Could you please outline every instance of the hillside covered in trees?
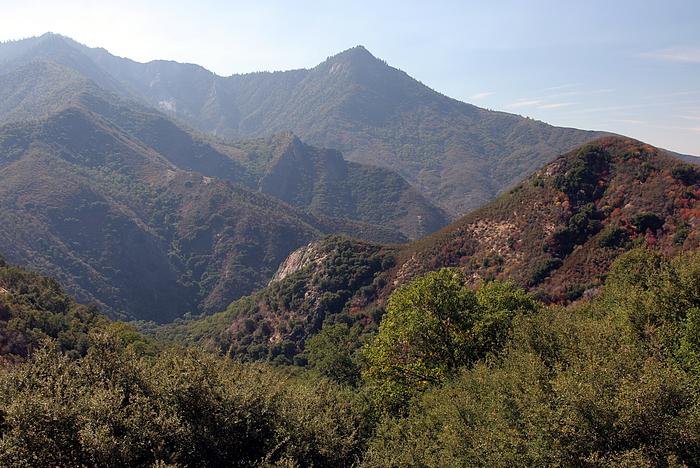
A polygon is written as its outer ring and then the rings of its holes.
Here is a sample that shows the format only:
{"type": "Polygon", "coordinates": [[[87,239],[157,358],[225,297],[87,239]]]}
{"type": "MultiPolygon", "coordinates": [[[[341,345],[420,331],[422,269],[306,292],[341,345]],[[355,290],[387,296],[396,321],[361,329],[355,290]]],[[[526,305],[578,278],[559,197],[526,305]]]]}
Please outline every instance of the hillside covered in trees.
{"type": "Polygon", "coordinates": [[[543,302],[564,304],[595,295],[604,282],[611,263],[621,254],[639,245],[647,245],[669,254],[696,248],[699,241],[697,208],[700,180],[698,169],[648,145],[627,138],[609,137],[583,146],[556,159],[509,192],[431,236],[402,246],[384,246],[334,238],[316,242],[300,249],[284,262],[270,285],[256,294],[233,303],[225,311],[204,319],[170,324],[159,330],[163,337],[204,344],[212,349],[235,356],[290,362],[302,360],[305,341],[320,331],[324,323],[345,323],[359,335],[373,331],[380,319],[390,291],[418,276],[443,267],[458,267],[473,287],[494,280],[511,281],[533,293],[543,302]]]}
{"type": "Polygon", "coordinates": [[[692,466],[700,462],[700,342],[699,253],[671,258],[641,247],[617,259],[598,297],[567,306],[546,306],[512,284],[495,281],[473,289],[459,269],[442,269],[417,278],[391,294],[381,326],[360,345],[343,324],[327,325],[309,344],[306,367],[272,367],[267,364],[237,362],[201,351],[151,343],[132,330],[108,326],[65,298],[51,281],[3,265],[0,275],[3,328],[12,327],[16,343],[22,336],[33,345],[18,353],[13,347],[14,364],[0,367],[0,461],[4,466],[93,465],[109,466],[206,465],[427,466],[585,465],[590,466],[692,466]],[[42,336],[55,338],[35,343],[42,336]]]}
{"type": "MultiPolygon", "coordinates": [[[[0,63],[7,72],[22,80],[24,88],[32,75],[22,68],[38,63],[57,64],[111,92],[165,112],[204,132],[228,139],[266,137],[273,133],[292,131],[309,144],[341,150],[350,161],[389,168],[402,176],[425,197],[455,217],[485,203],[561,153],[601,136],[604,133],[557,127],[516,115],[486,110],[442,95],[374,56],[361,45],[337,54],[311,69],[269,73],[254,73],[221,77],[199,66],[168,61],[153,61],[145,64],[114,56],[103,49],[91,49],[61,35],[47,34],[42,36],[0,45],[0,63]]],[[[15,104],[21,93],[13,93],[6,104],[0,103],[0,116],[4,111],[16,119],[43,113],[52,101],[45,99],[46,93],[61,95],[71,86],[59,80],[44,86],[24,105],[15,104]]]]}
{"type": "MultiPolygon", "coordinates": [[[[198,65],[159,60],[141,63],[51,33],[0,45],[0,467],[212,467],[237,466],[404,467],[481,466],[700,467],[700,166],[695,159],[610,133],[557,127],[526,117],[483,109],[442,95],[356,45],[308,69],[219,76],[198,65]]],[[[638,68],[625,69],[625,91],[593,86],[612,57],[577,42],[609,45],[615,31],[599,35],[592,23],[577,22],[584,34],[560,36],[562,45],[533,48],[547,56],[545,84],[504,72],[493,83],[509,81],[508,92],[482,87],[473,99],[497,95],[503,109],[534,109],[595,126],[581,114],[605,115],[610,121],[692,139],[698,114],[691,72],[674,81],[653,72],[697,65],[693,47],[637,51],[638,68]],[[664,108],[676,109],[666,122],[650,114],[664,108]],[[652,94],[654,79],[664,84],[663,94],[652,94]],[[569,61],[555,60],[560,46],[569,61]]],[[[488,55],[542,64],[519,44],[503,55],[498,37],[488,55]]],[[[170,7],[148,30],[170,23],[182,6],[170,7]]],[[[267,39],[274,26],[269,5],[260,19],[267,39]]],[[[336,43],[310,29],[302,32],[330,48],[336,43]]],[[[115,26],[139,29],[126,15],[115,26]]],[[[405,22],[397,10],[383,9],[396,22],[405,22]]],[[[282,18],[298,30],[302,16],[282,18]]],[[[419,49],[397,37],[408,55],[419,49]]],[[[469,76],[457,75],[466,96],[469,76]]],[[[327,26],[324,16],[313,14],[317,26],[327,26]]],[[[648,29],[640,47],[654,43],[648,29]]],[[[499,37],[513,33],[499,24],[499,37]]]]}
{"type": "Polygon", "coordinates": [[[357,238],[400,243],[436,230],[448,223],[445,213],[431,204],[399,176],[391,171],[345,161],[339,152],[310,147],[290,133],[252,141],[233,143],[208,139],[170,120],[163,114],[107,92],[63,66],[32,62],[18,71],[3,76],[4,105],[39,111],[50,100],[57,107],[40,119],[6,123],[0,127],[0,174],[5,182],[0,190],[0,248],[8,259],[56,277],[83,301],[94,301],[111,317],[168,321],[188,313],[196,314],[220,310],[233,300],[263,287],[287,255],[297,248],[326,234],[341,233],[357,238]],[[34,79],[27,84],[27,73],[34,79]]]}

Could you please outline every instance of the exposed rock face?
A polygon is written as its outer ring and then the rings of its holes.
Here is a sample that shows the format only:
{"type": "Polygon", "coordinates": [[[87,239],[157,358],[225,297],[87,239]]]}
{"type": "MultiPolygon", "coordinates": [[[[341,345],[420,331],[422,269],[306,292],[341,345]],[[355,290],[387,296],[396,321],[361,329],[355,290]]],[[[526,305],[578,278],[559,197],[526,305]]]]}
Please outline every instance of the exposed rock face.
{"type": "Polygon", "coordinates": [[[323,243],[319,241],[315,241],[292,252],[280,266],[274,275],[270,283],[281,281],[293,274],[303,269],[312,264],[321,265],[324,260],[328,255],[328,252],[324,252],[322,248],[323,243]]]}

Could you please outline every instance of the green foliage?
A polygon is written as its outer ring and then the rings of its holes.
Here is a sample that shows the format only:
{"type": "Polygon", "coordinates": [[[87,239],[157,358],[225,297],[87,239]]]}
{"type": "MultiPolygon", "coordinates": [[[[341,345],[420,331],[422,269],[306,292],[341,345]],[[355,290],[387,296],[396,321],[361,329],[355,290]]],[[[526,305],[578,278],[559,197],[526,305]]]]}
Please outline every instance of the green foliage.
{"type": "MultiPolygon", "coordinates": [[[[700,461],[700,251],[671,259],[648,249],[635,249],[616,260],[598,297],[574,306],[544,308],[510,283],[490,282],[475,290],[465,287],[463,275],[456,269],[442,269],[418,278],[391,295],[378,336],[364,348],[365,364],[353,353],[360,341],[356,329],[342,322],[326,323],[319,334],[308,340],[305,353],[314,372],[227,360],[201,351],[159,348],[123,324],[109,324],[88,329],[88,346],[82,356],[61,351],[61,341],[48,341],[23,362],[0,368],[0,466],[219,466],[223,465],[410,466],[696,466],[700,461]],[[358,380],[357,365],[367,366],[358,380]],[[342,384],[318,376],[323,373],[342,384]]],[[[23,301],[35,307],[60,308],[68,302],[48,283],[26,288],[27,278],[2,287],[23,292],[23,301]]]]}
{"type": "Polygon", "coordinates": [[[374,391],[379,407],[394,413],[404,407],[412,395],[445,381],[460,367],[471,364],[491,352],[497,351],[502,347],[509,332],[512,319],[516,314],[535,311],[537,306],[529,296],[507,284],[493,283],[484,286],[476,293],[464,285],[461,273],[454,269],[444,269],[428,274],[395,291],[390,298],[377,336],[365,349],[367,364],[365,378],[376,387],[374,391]]]}
{"type": "Polygon", "coordinates": [[[700,311],[700,256],[696,254],[672,260],[639,248],[620,258],[615,264],[600,298],[576,307],[550,309],[516,318],[511,341],[499,358],[476,363],[443,386],[428,390],[411,405],[407,416],[383,418],[363,463],[368,466],[692,466],[700,464],[700,377],[698,364],[700,311]]]}
{"type": "Polygon", "coordinates": [[[537,262],[529,275],[528,282],[528,286],[533,286],[538,284],[545,280],[550,274],[550,273],[558,268],[563,264],[562,260],[558,258],[546,258],[537,262]]]}
{"type": "Polygon", "coordinates": [[[3,260],[0,264],[0,366],[3,360],[14,361],[27,357],[47,338],[55,338],[58,349],[72,357],[77,357],[86,353],[88,345],[88,332],[92,329],[106,324],[106,320],[95,308],[78,304],[66,294],[55,280],[25,271],[17,267],[6,265],[3,260]]]}
{"type": "Polygon", "coordinates": [[[638,232],[643,233],[649,230],[653,232],[661,228],[664,224],[664,219],[656,214],[647,212],[637,213],[631,220],[631,223],[635,228],[638,232]]]}
{"type": "Polygon", "coordinates": [[[567,221],[567,226],[554,232],[550,243],[546,246],[546,250],[561,258],[571,253],[575,246],[584,244],[590,237],[600,231],[602,224],[601,222],[602,216],[593,203],[587,203],[576,210],[567,221]]]}
{"type": "Polygon", "coordinates": [[[156,463],[180,466],[214,466],[271,464],[339,466],[351,464],[367,432],[363,424],[363,406],[347,391],[327,381],[309,381],[258,365],[238,365],[195,351],[167,351],[155,357],[143,357],[124,349],[118,341],[108,335],[95,334],[87,357],[71,361],[47,348],[40,350],[30,362],[0,371],[0,465],[7,466],[150,466],[156,463]]]}
{"type": "Polygon", "coordinates": [[[682,182],[685,184],[690,185],[698,183],[700,180],[700,173],[695,165],[689,164],[680,164],[671,169],[671,174],[673,178],[682,182]]]}
{"type": "Polygon", "coordinates": [[[626,230],[617,225],[607,225],[600,234],[598,241],[598,246],[605,248],[618,248],[623,247],[629,242],[629,235],[626,230]]]}
{"type": "Polygon", "coordinates": [[[248,360],[268,360],[282,364],[303,363],[303,353],[306,339],[320,331],[324,324],[345,323],[361,329],[352,331],[362,333],[368,331],[348,309],[351,302],[367,303],[375,298],[380,286],[378,275],[386,268],[390,268],[395,262],[393,250],[372,244],[354,241],[336,236],[330,236],[320,242],[314,244],[306,254],[315,260],[281,281],[276,281],[252,296],[243,298],[231,304],[226,311],[205,318],[177,323],[165,326],[156,331],[157,336],[171,341],[204,344],[237,359],[248,360]]]}
{"type": "Polygon", "coordinates": [[[578,151],[576,156],[567,168],[566,172],[561,174],[556,177],[554,183],[556,188],[566,194],[575,206],[581,204],[591,202],[596,196],[599,189],[597,184],[598,180],[602,174],[608,167],[610,159],[609,153],[602,147],[594,145],[586,145],[578,151]]]}
{"type": "Polygon", "coordinates": [[[359,337],[356,329],[352,331],[348,325],[343,323],[324,325],[320,332],[307,340],[305,350],[309,367],[316,370],[326,377],[342,384],[355,385],[359,378],[359,368],[354,352],[357,348],[359,337]]]}
{"type": "Polygon", "coordinates": [[[677,246],[683,245],[686,240],[691,233],[691,229],[685,224],[681,224],[677,229],[674,235],[672,240],[674,245],[679,245],[677,246]]]}

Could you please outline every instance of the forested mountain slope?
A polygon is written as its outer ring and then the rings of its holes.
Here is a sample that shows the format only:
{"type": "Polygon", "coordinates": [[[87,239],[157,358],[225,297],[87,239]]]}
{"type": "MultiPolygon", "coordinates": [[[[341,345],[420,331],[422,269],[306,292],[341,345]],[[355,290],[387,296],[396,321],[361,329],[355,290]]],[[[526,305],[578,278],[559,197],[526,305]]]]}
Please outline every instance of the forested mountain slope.
{"type": "Polygon", "coordinates": [[[544,300],[563,304],[594,293],[602,283],[613,260],[634,246],[645,245],[669,253],[697,247],[700,241],[699,225],[700,170],[648,145],[626,138],[608,137],[583,146],[556,159],[509,192],[431,236],[405,246],[391,247],[334,239],[313,243],[297,251],[285,261],[275,277],[276,281],[256,295],[234,303],[224,312],[207,319],[172,326],[163,334],[174,338],[204,342],[231,354],[284,360],[294,358],[303,348],[305,340],[317,332],[323,323],[346,322],[362,328],[376,323],[381,315],[381,307],[391,291],[419,275],[444,267],[457,267],[464,271],[469,283],[476,285],[493,279],[510,280],[538,294],[544,300]]]}
{"type": "Polygon", "coordinates": [[[447,215],[429,202],[402,178],[389,170],[345,161],[339,152],[319,149],[302,143],[296,138],[288,134],[252,141],[226,142],[206,137],[171,120],[162,113],[129,99],[124,99],[99,87],[96,83],[67,66],[48,61],[39,61],[26,64],[0,77],[0,121],[14,122],[42,118],[67,107],[77,105],[87,108],[157,151],[179,168],[234,182],[277,197],[300,209],[323,217],[331,232],[343,232],[350,235],[381,241],[399,241],[418,238],[447,224],[447,215]]]}
{"type": "Polygon", "coordinates": [[[399,173],[423,194],[456,216],[485,203],[557,155],[603,134],[552,126],[516,115],[485,110],[441,95],[379,59],[360,46],[331,57],[312,69],[270,73],[266,72],[220,77],[196,65],[159,61],[143,64],[113,56],[103,49],[90,49],[62,36],[49,34],[21,42],[0,45],[0,62],[5,70],[15,70],[31,62],[48,60],[68,67],[106,89],[172,114],[200,130],[230,139],[291,131],[312,144],[341,150],[349,160],[387,167],[399,173]]]}
{"type": "Polygon", "coordinates": [[[312,219],[271,198],[221,180],[181,170],[156,151],[85,108],[71,107],[46,119],[32,123],[8,124],[0,129],[0,172],[3,182],[0,192],[1,217],[0,242],[8,259],[56,276],[82,301],[96,301],[112,316],[169,320],[188,312],[217,309],[239,296],[251,292],[265,283],[289,252],[321,234],[312,219]]]}
{"type": "Polygon", "coordinates": [[[93,308],[76,303],[74,299],[66,295],[62,288],[55,280],[6,263],[4,259],[0,258],[0,366],[23,360],[43,344],[44,340],[53,339],[58,350],[74,357],[82,355],[88,350],[88,332],[107,323],[106,318],[93,308]]]}

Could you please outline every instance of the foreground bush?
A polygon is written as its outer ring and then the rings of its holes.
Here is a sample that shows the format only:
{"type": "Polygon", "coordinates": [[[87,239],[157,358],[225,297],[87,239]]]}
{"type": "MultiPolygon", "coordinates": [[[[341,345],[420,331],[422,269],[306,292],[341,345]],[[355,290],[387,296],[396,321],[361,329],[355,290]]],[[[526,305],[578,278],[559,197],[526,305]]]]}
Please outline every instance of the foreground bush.
{"type": "Polygon", "coordinates": [[[671,259],[640,248],[620,258],[611,269],[604,289],[595,299],[567,307],[543,307],[512,285],[494,282],[475,290],[465,287],[458,270],[445,269],[420,278],[393,294],[378,337],[365,348],[366,361],[356,358],[349,329],[341,324],[325,328],[307,352],[313,371],[237,362],[192,350],[163,349],[141,339],[130,327],[101,325],[90,332],[85,356],[66,350],[58,340],[48,342],[24,362],[0,369],[0,466],[499,466],[700,466],[700,253],[671,259]]]}
{"type": "Polygon", "coordinates": [[[539,306],[531,297],[511,284],[496,282],[488,283],[476,291],[465,285],[463,275],[459,270],[447,268],[427,274],[396,290],[391,296],[377,336],[364,350],[367,362],[365,377],[380,410],[394,413],[402,411],[412,396],[432,386],[441,384],[454,375],[458,369],[472,364],[490,353],[499,351],[505,344],[510,332],[513,319],[520,314],[528,314],[536,312],[539,306]]]}
{"type": "Polygon", "coordinates": [[[700,394],[698,357],[700,353],[700,257],[690,254],[673,261],[646,250],[636,250],[620,259],[613,267],[603,294],[595,301],[575,307],[546,309],[538,314],[517,317],[512,337],[503,354],[465,369],[445,385],[431,389],[412,403],[406,417],[386,417],[382,422],[363,462],[368,466],[694,466],[700,465],[700,394]]]}
{"type": "Polygon", "coordinates": [[[0,466],[146,466],[159,462],[181,466],[221,466],[281,463],[326,466],[348,465],[358,457],[362,438],[366,436],[365,420],[352,393],[324,380],[308,382],[262,365],[240,365],[195,351],[167,351],[155,358],[139,357],[122,349],[113,338],[99,334],[85,359],[72,360],[47,348],[42,349],[27,363],[0,371],[0,466]]]}

